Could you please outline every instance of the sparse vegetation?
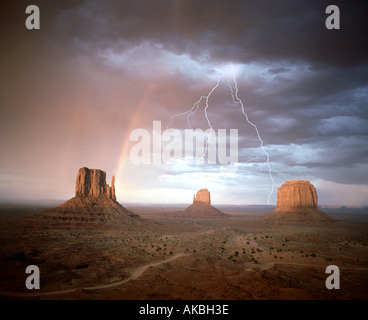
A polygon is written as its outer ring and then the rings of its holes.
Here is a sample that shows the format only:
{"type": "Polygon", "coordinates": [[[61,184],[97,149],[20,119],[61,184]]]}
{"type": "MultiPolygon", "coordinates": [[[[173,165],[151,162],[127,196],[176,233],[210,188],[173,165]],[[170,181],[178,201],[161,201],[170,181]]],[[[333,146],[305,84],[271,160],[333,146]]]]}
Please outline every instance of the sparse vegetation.
{"type": "MultiPolygon", "coordinates": [[[[31,257],[47,263],[51,257],[55,259],[55,264],[68,265],[63,259],[67,256],[79,261],[74,265],[85,265],[88,260],[89,267],[73,272],[76,276],[71,283],[69,278],[70,272],[61,272],[54,289],[52,282],[46,283],[46,291],[75,287],[85,287],[92,284],[85,282],[90,272],[101,284],[113,282],[117,279],[126,279],[135,268],[151,264],[156,265],[147,271],[141,281],[135,281],[136,290],[131,286],[133,282],[125,283],[131,294],[142,295],[149,291],[156,295],[154,281],[160,281],[160,288],[164,289],[163,298],[171,297],[171,290],[175,293],[176,287],[173,282],[177,283],[181,291],[189,281],[196,286],[204,297],[210,297],[207,291],[208,279],[219,281],[224,288],[224,292],[232,294],[231,290],[237,290],[236,294],[245,298],[255,298],[245,289],[248,284],[260,286],[259,292],[266,295],[268,289],[261,291],[273,282],[273,270],[267,271],[268,276],[258,283],[256,277],[251,276],[244,281],[244,273],[259,266],[268,268],[267,263],[281,264],[280,273],[292,285],[297,284],[321,296],[325,294],[311,282],[307,282],[304,272],[306,267],[295,267],[291,264],[314,264],[319,267],[327,264],[346,265],[349,269],[362,264],[363,271],[368,265],[366,241],[367,234],[347,233],[342,227],[327,233],[332,229],[327,228],[316,236],[317,232],[310,227],[301,230],[300,234],[291,228],[279,229],[275,232],[270,228],[264,230],[260,228],[246,225],[246,221],[232,226],[231,219],[226,221],[223,227],[219,221],[200,221],[188,222],[181,218],[177,224],[174,218],[160,218],[157,230],[151,229],[136,231],[106,230],[102,232],[92,232],[88,230],[68,231],[67,235],[55,229],[43,230],[33,228],[35,245],[30,241],[24,241],[29,247],[23,258],[31,257]],[[176,254],[187,254],[185,258],[166,263],[157,267],[157,263],[173,258],[176,254]],[[49,250],[51,241],[55,252],[49,250]],[[32,251],[34,247],[38,249],[37,255],[32,251]]],[[[364,282],[358,271],[354,271],[354,277],[346,276],[345,280],[352,287],[362,289],[364,282]]],[[[199,298],[197,291],[192,291],[193,298],[199,298]]],[[[216,292],[211,295],[215,298],[219,298],[216,292]]],[[[89,294],[94,298],[92,290],[89,294]]]]}

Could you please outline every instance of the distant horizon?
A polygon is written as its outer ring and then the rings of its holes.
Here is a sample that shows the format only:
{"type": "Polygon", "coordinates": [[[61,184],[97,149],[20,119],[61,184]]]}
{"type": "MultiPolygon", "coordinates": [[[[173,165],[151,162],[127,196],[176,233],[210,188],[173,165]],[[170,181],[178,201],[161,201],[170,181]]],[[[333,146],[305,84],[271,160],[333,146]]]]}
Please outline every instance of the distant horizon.
{"type": "MultiPolygon", "coordinates": [[[[18,199],[10,200],[0,199],[0,205],[25,205],[29,204],[38,205],[44,205],[48,204],[51,205],[56,204],[60,204],[64,203],[74,197],[72,197],[65,200],[66,199],[18,199]]],[[[129,202],[119,201],[117,198],[117,202],[124,206],[188,206],[192,204],[192,201],[188,202],[176,202],[178,203],[170,202],[129,202]]],[[[259,204],[255,203],[251,204],[241,204],[219,203],[215,203],[211,202],[212,206],[233,207],[275,207],[276,209],[277,205],[275,204],[259,204]]],[[[368,208],[368,204],[364,205],[347,205],[325,204],[318,204],[318,207],[324,208],[324,207],[332,209],[332,208],[341,209],[339,208],[361,209],[368,208]]]]}

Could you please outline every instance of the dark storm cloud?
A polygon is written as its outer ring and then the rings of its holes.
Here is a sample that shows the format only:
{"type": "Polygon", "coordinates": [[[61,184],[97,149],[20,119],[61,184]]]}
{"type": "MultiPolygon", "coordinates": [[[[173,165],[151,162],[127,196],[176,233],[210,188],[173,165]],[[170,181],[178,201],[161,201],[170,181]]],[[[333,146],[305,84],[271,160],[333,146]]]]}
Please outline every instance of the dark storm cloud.
{"type": "MultiPolygon", "coordinates": [[[[117,146],[137,107],[143,99],[142,92],[150,91],[140,121],[151,126],[151,119],[161,119],[164,127],[172,114],[189,110],[202,94],[207,94],[217,81],[206,73],[213,74],[216,64],[233,63],[241,67],[238,75],[239,95],[244,102],[250,120],[258,126],[264,142],[275,165],[287,165],[289,172],[312,172],[316,176],[339,183],[366,184],[366,176],[359,173],[367,160],[366,148],[368,113],[368,41],[366,41],[368,1],[287,1],[255,0],[251,1],[217,0],[149,1],[93,0],[57,1],[35,0],[31,4],[39,5],[41,13],[41,31],[28,31],[24,26],[26,1],[1,1],[1,36],[3,44],[1,48],[2,89],[1,114],[3,139],[19,144],[26,130],[34,132],[44,124],[40,119],[52,124],[54,119],[64,119],[66,124],[76,108],[82,116],[83,122],[76,116],[75,123],[82,123],[74,138],[84,149],[90,136],[90,129],[102,123],[105,128],[124,127],[111,133],[117,146]],[[341,30],[327,30],[325,26],[325,9],[331,3],[340,7],[341,30]],[[76,101],[68,96],[85,98],[77,102],[86,107],[75,107],[76,101]],[[7,139],[4,134],[13,127],[15,133],[7,139]],[[102,122],[89,121],[92,113],[102,122]],[[171,65],[178,64],[178,68],[163,65],[172,59],[171,65]],[[39,103],[48,107],[41,112],[39,103]],[[85,74],[80,69],[94,70],[85,74]]],[[[226,80],[214,94],[209,111],[211,122],[215,128],[239,128],[242,160],[247,161],[248,150],[260,145],[254,130],[245,120],[238,105],[233,103],[226,80]]],[[[45,136],[52,140],[53,136],[40,132],[35,140],[46,151],[45,136]]],[[[200,127],[206,125],[202,115],[192,119],[193,125],[200,127]]],[[[174,124],[185,129],[185,119],[174,124]]],[[[98,134],[100,140],[105,142],[108,136],[98,134]]],[[[62,136],[58,134],[58,141],[63,144],[62,136]]]]}
{"type": "MultiPolygon", "coordinates": [[[[60,42],[60,50],[66,49],[79,40],[99,49],[106,47],[123,49],[127,46],[136,44],[145,40],[160,43],[173,52],[186,52],[196,56],[207,54],[212,59],[237,62],[280,60],[304,61],[317,66],[321,64],[346,67],[366,62],[368,54],[367,43],[363,30],[367,30],[367,20],[363,12],[367,12],[368,4],[364,1],[338,1],[341,13],[341,29],[337,31],[329,31],[324,26],[326,17],[325,10],[331,1],[271,1],[267,0],[249,1],[224,1],[220,0],[202,1],[95,1],[46,1],[35,0],[34,4],[39,5],[42,13],[42,33],[48,36],[53,33],[54,37],[46,37],[49,44],[60,42]]],[[[15,17],[23,28],[25,1],[6,1],[7,14],[4,14],[5,24],[15,17]]]]}

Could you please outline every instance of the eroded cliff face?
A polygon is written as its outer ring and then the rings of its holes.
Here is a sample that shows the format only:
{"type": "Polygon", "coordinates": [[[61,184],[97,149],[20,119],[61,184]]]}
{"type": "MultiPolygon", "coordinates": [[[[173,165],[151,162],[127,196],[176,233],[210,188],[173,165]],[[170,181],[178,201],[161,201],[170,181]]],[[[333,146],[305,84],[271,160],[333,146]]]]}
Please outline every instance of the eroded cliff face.
{"type": "Polygon", "coordinates": [[[75,185],[75,196],[59,206],[42,212],[37,218],[45,228],[49,227],[56,228],[122,228],[131,229],[140,228],[143,220],[137,215],[119,204],[116,200],[114,183],[116,178],[112,177],[111,188],[106,182],[106,173],[99,169],[91,169],[84,167],[78,170],[75,185]]]}
{"type": "Polygon", "coordinates": [[[208,189],[202,189],[197,192],[193,199],[193,203],[198,202],[207,204],[211,204],[210,195],[210,191],[209,193],[208,189]]]}
{"type": "Polygon", "coordinates": [[[298,180],[292,180],[288,181],[279,188],[277,194],[277,208],[317,208],[318,204],[316,188],[308,181],[298,180]]]}
{"type": "Polygon", "coordinates": [[[277,208],[263,217],[265,221],[280,223],[322,224],[334,223],[336,221],[317,208],[318,204],[317,193],[315,188],[309,181],[299,180],[289,180],[279,188],[277,194],[277,208]]]}
{"type": "Polygon", "coordinates": [[[109,199],[116,200],[114,182],[116,177],[112,177],[112,181],[111,188],[106,182],[106,172],[99,169],[91,169],[84,167],[80,168],[77,174],[75,186],[75,196],[78,197],[104,198],[109,199]]]}

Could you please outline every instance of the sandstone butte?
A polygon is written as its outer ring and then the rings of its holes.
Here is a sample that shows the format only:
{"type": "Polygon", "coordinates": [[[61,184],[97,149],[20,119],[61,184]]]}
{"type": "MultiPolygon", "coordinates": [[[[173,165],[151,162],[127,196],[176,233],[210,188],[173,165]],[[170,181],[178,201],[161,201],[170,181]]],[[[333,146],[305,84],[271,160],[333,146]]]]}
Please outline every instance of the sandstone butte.
{"type": "Polygon", "coordinates": [[[75,196],[61,205],[52,209],[43,212],[38,216],[42,221],[56,227],[66,226],[79,228],[80,227],[84,228],[100,226],[126,227],[139,227],[143,221],[139,216],[123,207],[116,201],[115,188],[114,183],[115,179],[113,176],[111,186],[106,183],[106,172],[99,169],[91,169],[84,167],[79,169],[76,177],[75,186],[75,196]]]}
{"type": "Polygon", "coordinates": [[[312,224],[319,223],[325,224],[334,222],[336,220],[330,217],[322,211],[318,209],[318,201],[316,189],[309,181],[299,180],[290,180],[283,184],[277,191],[277,208],[271,212],[264,216],[264,220],[272,222],[283,222],[312,224]]]}
{"type": "Polygon", "coordinates": [[[228,216],[221,211],[217,209],[211,205],[211,201],[210,192],[206,189],[202,189],[197,192],[197,194],[193,196],[193,204],[186,209],[186,217],[193,218],[223,218],[228,216]]]}
{"type": "Polygon", "coordinates": [[[85,167],[84,168],[80,168],[77,174],[75,185],[75,197],[83,197],[102,198],[111,199],[116,201],[114,181],[115,181],[115,177],[113,175],[112,179],[111,188],[106,182],[106,172],[98,169],[89,169],[85,167]]]}

